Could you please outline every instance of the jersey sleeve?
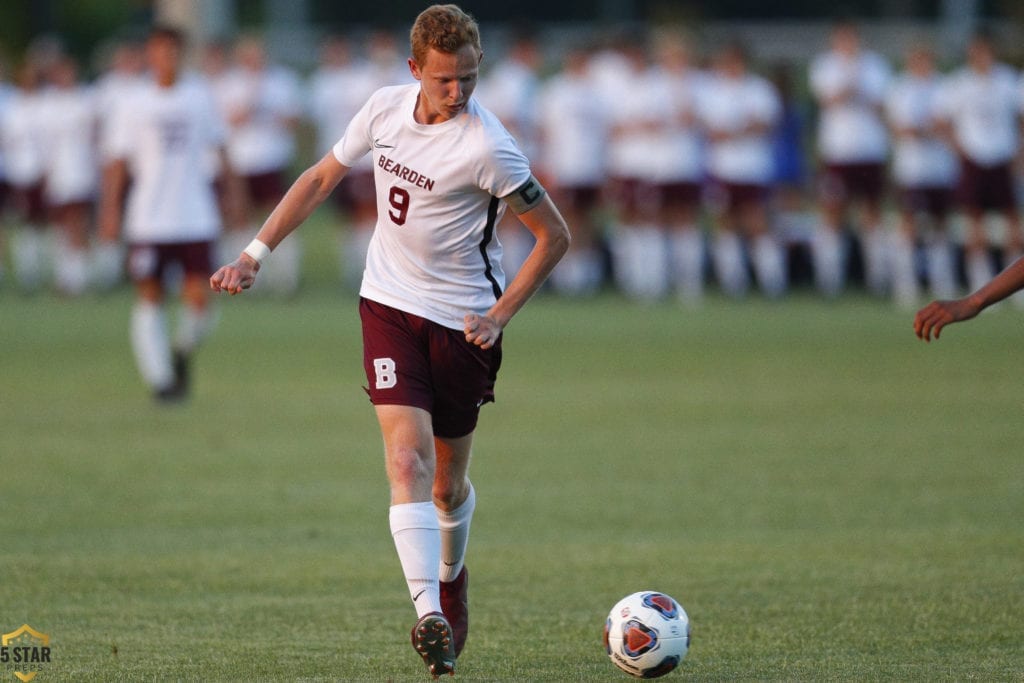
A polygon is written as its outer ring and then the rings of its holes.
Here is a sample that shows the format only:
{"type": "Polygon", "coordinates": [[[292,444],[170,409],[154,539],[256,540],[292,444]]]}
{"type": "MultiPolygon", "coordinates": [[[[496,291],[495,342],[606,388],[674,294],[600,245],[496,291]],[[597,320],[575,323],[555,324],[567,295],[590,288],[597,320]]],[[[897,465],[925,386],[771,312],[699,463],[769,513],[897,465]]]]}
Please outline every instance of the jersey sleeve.
{"type": "Polygon", "coordinates": [[[505,197],[517,190],[531,178],[529,162],[524,154],[519,150],[510,134],[502,130],[502,135],[496,136],[491,153],[485,157],[478,175],[478,182],[481,189],[496,197],[505,197]]]}

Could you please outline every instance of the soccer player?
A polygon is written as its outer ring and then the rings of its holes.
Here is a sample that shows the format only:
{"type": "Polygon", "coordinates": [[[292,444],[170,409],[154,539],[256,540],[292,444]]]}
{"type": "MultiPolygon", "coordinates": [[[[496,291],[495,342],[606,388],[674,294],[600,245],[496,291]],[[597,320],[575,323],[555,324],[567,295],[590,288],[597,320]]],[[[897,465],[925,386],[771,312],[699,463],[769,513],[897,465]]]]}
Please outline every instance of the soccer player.
{"type": "Polygon", "coordinates": [[[849,210],[856,202],[863,206],[860,235],[865,266],[865,280],[869,289],[880,295],[887,285],[886,244],[881,228],[888,141],[882,110],[890,79],[890,69],[882,56],[863,47],[857,26],[849,21],[840,21],[832,29],[830,49],[813,60],[810,70],[810,87],[820,107],[818,150],[822,165],[819,191],[822,222],[812,241],[812,253],[818,287],[828,296],[838,295],[843,285],[846,267],[842,243],[842,229],[849,210]]]}
{"type": "Polygon", "coordinates": [[[977,290],[992,278],[993,272],[984,220],[988,212],[996,212],[1005,220],[1007,229],[1003,255],[1009,260],[1020,254],[1022,249],[1021,221],[1014,190],[1012,163],[1019,152],[1021,116],[1024,111],[1024,97],[1015,70],[997,60],[992,38],[983,31],[974,35],[967,48],[967,64],[949,76],[941,98],[940,111],[949,139],[960,157],[961,171],[957,199],[967,218],[965,253],[967,279],[971,290],[977,290]]]}
{"type": "Polygon", "coordinates": [[[785,256],[782,247],[771,230],[768,209],[769,196],[775,172],[771,133],[781,114],[781,104],[774,88],[767,80],[751,72],[745,46],[734,42],[723,47],[715,57],[713,69],[698,101],[699,118],[708,139],[708,170],[711,177],[711,208],[717,230],[712,247],[712,256],[720,285],[727,295],[735,297],[744,295],[749,285],[742,237],[748,238],[752,264],[762,291],[771,298],[782,296],[787,285],[785,256]]]}
{"type": "MultiPolygon", "coordinates": [[[[153,79],[121,102],[104,142],[108,163],[104,175],[100,231],[102,240],[116,241],[123,230],[129,248],[128,269],[137,293],[131,319],[131,342],[139,371],[159,402],[179,401],[189,394],[189,359],[211,327],[206,280],[212,265],[212,253],[222,225],[208,167],[210,150],[217,149],[230,196],[238,198],[242,187],[233,178],[224,146],[227,130],[202,79],[181,73],[184,36],[174,28],[154,27],[145,48],[153,79]],[[165,309],[166,277],[177,266],[184,273],[181,291],[183,302],[173,342],[168,333],[165,309]],[[129,173],[132,180],[122,222],[122,202],[129,173]]],[[[238,199],[228,204],[238,207],[238,199]]]]}
{"type": "Polygon", "coordinates": [[[476,497],[468,476],[473,436],[480,406],[493,399],[493,385],[500,362],[502,330],[540,286],[568,246],[568,229],[510,136],[494,116],[472,99],[482,54],[477,23],[455,5],[434,5],[423,11],[412,26],[409,67],[418,84],[384,87],[371,97],[332,150],[297,179],[242,255],[212,275],[211,288],[235,294],[252,286],[264,258],[308,217],[361,158],[372,153],[379,211],[361,291],[364,362],[370,394],[384,439],[386,469],[391,491],[390,527],[418,620],[412,630],[412,643],[433,676],[454,672],[455,660],[464,645],[468,628],[467,579],[464,558],[476,497]],[[536,238],[535,248],[506,288],[494,229],[507,204],[536,238]]]}
{"type": "Polygon", "coordinates": [[[45,172],[44,85],[42,69],[34,60],[27,60],[16,72],[16,89],[7,102],[0,125],[0,140],[4,149],[5,168],[16,214],[17,227],[11,237],[11,247],[14,275],[17,286],[24,292],[34,292],[43,284],[47,262],[45,232],[47,219],[43,192],[45,172]]]}
{"type": "Polygon", "coordinates": [[[92,89],[78,81],[78,64],[71,58],[61,54],[49,68],[51,87],[43,94],[44,174],[44,198],[48,213],[59,231],[56,242],[56,254],[54,260],[54,277],[57,290],[64,296],[82,295],[90,283],[89,262],[89,241],[98,177],[98,160],[95,142],[99,121],[96,97],[92,89]]]}
{"type": "Polygon", "coordinates": [[[918,228],[924,218],[929,229],[926,239],[927,272],[934,296],[944,299],[954,297],[956,288],[953,254],[947,233],[947,226],[958,169],[957,159],[939,129],[938,111],[942,80],[935,67],[932,51],[924,45],[914,45],[908,51],[905,72],[896,79],[887,97],[886,112],[894,140],[892,174],[899,191],[900,224],[890,249],[894,297],[898,306],[909,308],[917,303],[918,289],[915,258],[918,228]]]}

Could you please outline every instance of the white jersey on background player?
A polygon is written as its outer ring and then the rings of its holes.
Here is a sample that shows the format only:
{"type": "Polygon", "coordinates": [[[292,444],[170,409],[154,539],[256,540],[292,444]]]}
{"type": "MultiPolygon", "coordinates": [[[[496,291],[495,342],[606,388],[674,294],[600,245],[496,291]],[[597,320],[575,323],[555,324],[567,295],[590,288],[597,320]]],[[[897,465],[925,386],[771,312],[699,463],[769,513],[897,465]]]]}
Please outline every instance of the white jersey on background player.
{"type": "Polygon", "coordinates": [[[108,157],[126,160],[133,181],[128,195],[124,223],[124,235],[130,243],[171,243],[215,240],[220,234],[222,223],[211,179],[206,173],[199,173],[210,151],[225,143],[227,130],[210,91],[201,78],[184,76],[172,87],[161,87],[151,82],[140,87],[122,102],[109,129],[103,148],[108,157]]]}
{"type": "Polygon", "coordinates": [[[350,168],[371,153],[378,192],[378,220],[368,254],[361,296],[461,331],[466,310],[482,313],[491,307],[505,287],[500,248],[494,229],[505,207],[497,198],[507,196],[530,180],[529,164],[501,123],[472,98],[463,115],[439,124],[425,125],[414,122],[408,114],[415,108],[419,85],[387,87],[377,92],[351,122],[345,135],[332,150],[340,163],[350,168]],[[458,149],[460,154],[438,155],[436,149],[458,149]],[[489,216],[485,223],[478,221],[481,214],[489,216]]]}

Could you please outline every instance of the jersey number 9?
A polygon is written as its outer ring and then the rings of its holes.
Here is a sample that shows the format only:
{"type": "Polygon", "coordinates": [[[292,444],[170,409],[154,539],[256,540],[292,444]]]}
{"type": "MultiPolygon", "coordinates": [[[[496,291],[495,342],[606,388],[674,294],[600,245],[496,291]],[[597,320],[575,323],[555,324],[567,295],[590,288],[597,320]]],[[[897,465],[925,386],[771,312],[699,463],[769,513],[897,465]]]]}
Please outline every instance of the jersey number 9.
{"type": "Polygon", "coordinates": [[[389,202],[392,208],[389,212],[389,216],[396,225],[401,226],[405,224],[410,202],[410,196],[409,192],[396,186],[390,188],[389,198],[389,202]]]}

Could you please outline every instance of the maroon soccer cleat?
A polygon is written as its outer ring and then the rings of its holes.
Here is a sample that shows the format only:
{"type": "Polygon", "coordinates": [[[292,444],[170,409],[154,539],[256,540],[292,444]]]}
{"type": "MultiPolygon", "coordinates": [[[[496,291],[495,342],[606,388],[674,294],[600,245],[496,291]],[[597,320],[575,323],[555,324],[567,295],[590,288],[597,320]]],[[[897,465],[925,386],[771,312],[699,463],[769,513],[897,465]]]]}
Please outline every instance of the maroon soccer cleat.
{"type": "Polygon", "coordinates": [[[443,674],[454,675],[455,663],[456,656],[452,646],[452,628],[442,613],[434,612],[421,617],[413,628],[411,634],[411,639],[413,647],[422,657],[431,675],[436,679],[443,674]]]}
{"type": "Polygon", "coordinates": [[[468,592],[468,572],[465,565],[457,577],[451,582],[440,582],[440,600],[444,614],[450,623],[453,632],[454,650],[456,658],[460,655],[467,639],[469,627],[468,592]]]}

